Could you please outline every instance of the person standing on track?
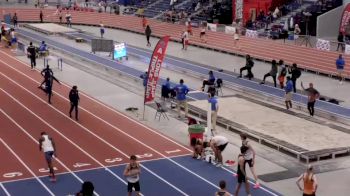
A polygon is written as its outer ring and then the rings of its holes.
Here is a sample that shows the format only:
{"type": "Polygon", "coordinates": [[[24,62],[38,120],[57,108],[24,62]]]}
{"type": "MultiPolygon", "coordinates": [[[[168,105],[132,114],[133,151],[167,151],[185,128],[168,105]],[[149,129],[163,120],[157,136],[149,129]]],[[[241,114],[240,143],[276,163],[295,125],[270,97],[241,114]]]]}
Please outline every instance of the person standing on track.
{"type": "Polygon", "coordinates": [[[287,80],[285,88],[285,99],[286,109],[289,110],[289,108],[292,108],[292,95],[293,87],[293,83],[290,76],[287,76],[287,80]]]}
{"type": "Polygon", "coordinates": [[[265,84],[265,79],[270,76],[273,78],[274,86],[275,87],[277,87],[276,80],[276,78],[278,70],[277,64],[276,60],[272,60],[272,63],[270,72],[264,75],[263,80],[260,84],[265,84]]]}
{"type": "Polygon", "coordinates": [[[49,65],[47,65],[46,68],[44,68],[41,72],[41,74],[44,78],[43,82],[42,82],[38,88],[41,88],[43,84],[47,82],[48,79],[49,81],[50,76],[53,76],[53,72],[49,65]]]}
{"type": "Polygon", "coordinates": [[[14,28],[18,27],[18,20],[17,13],[14,13],[14,15],[12,19],[14,27],[14,28]]]}
{"type": "Polygon", "coordinates": [[[30,59],[31,69],[34,70],[36,66],[36,50],[32,43],[33,42],[30,42],[29,47],[27,49],[27,57],[30,59]]]}
{"type": "Polygon", "coordinates": [[[206,27],[203,23],[200,30],[200,37],[199,35],[201,42],[207,43],[206,36],[206,27]]]}
{"type": "Polygon", "coordinates": [[[303,192],[303,196],[315,196],[318,186],[316,177],[314,173],[313,172],[313,168],[310,164],[309,166],[308,164],[307,171],[300,176],[297,180],[296,183],[301,192],[302,190],[303,192]],[[303,180],[304,184],[303,188],[301,188],[300,183],[301,180],[303,180]]]}
{"type": "Polygon", "coordinates": [[[318,99],[320,95],[318,91],[313,87],[313,83],[309,83],[309,88],[305,89],[302,82],[301,81],[301,85],[302,89],[308,93],[308,101],[307,105],[310,115],[310,116],[314,116],[314,107],[316,100],[317,99],[318,99]]]}
{"type": "Polygon", "coordinates": [[[188,115],[188,109],[187,98],[186,96],[189,91],[188,87],[184,84],[184,80],[182,79],[180,79],[180,83],[174,87],[175,93],[176,91],[177,106],[178,114],[178,118],[181,118],[181,106],[184,106],[185,112],[185,117],[189,116],[188,115]]]}
{"type": "Polygon", "coordinates": [[[254,76],[251,70],[254,65],[254,61],[252,59],[250,55],[246,55],[246,65],[244,67],[240,68],[240,76],[239,74],[238,78],[242,78],[242,72],[245,70],[247,70],[247,75],[244,76],[247,77],[250,81],[252,77],[253,78],[254,76]]]}
{"type": "Polygon", "coordinates": [[[253,176],[256,183],[255,184],[254,188],[256,189],[260,187],[260,182],[259,184],[257,176],[256,174],[254,164],[255,166],[255,155],[256,155],[255,151],[248,141],[247,138],[247,134],[243,133],[240,134],[240,135],[242,142],[242,146],[248,147],[245,153],[242,155],[244,155],[245,165],[248,163],[251,172],[253,176]]]}
{"type": "Polygon", "coordinates": [[[39,141],[39,150],[44,152],[45,156],[49,169],[49,173],[50,181],[55,182],[56,182],[56,179],[53,166],[52,159],[55,157],[57,157],[56,150],[55,142],[54,141],[46,132],[42,132],[39,141]]]}
{"type": "Polygon", "coordinates": [[[100,34],[101,38],[103,38],[105,31],[104,25],[101,20],[100,25],[100,34]]]}
{"type": "Polygon", "coordinates": [[[290,70],[289,71],[291,74],[291,79],[293,83],[293,90],[295,94],[296,92],[296,83],[297,79],[301,76],[301,72],[297,66],[296,62],[295,64],[294,62],[290,70]]]}
{"type": "Polygon", "coordinates": [[[336,67],[338,75],[339,81],[341,82],[339,82],[341,85],[344,79],[343,75],[342,75],[344,71],[345,61],[341,54],[340,54],[337,60],[336,61],[336,67]]]}
{"type": "Polygon", "coordinates": [[[77,86],[73,86],[69,93],[69,98],[71,107],[70,108],[69,115],[71,119],[72,117],[71,112],[72,114],[73,109],[75,109],[75,119],[78,120],[78,104],[80,100],[79,94],[77,88],[77,86]]]}
{"type": "Polygon", "coordinates": [[[284,89],[284,84],[285,78],[287,74],[287,66],[285,65],[283,60],[280,60],[279,62],[280,70],[278,78],[278,80],[280,84],[280,88],[283,89],[284,89]]]}
{"type": "Polygon", "coordinates": [[[243,182],[244,183],[245,183],[246,192],[248,196],[251,196],[250,191],[249,184],[245,169],[245,162],[244,155],[248,149],[249,148],[245,146],[241,146],[240,150],[241,152],[238,157],[237,175],[237,184],[234,196],[238,196],[240,188],[243,182]]]}
{"type": "MultiPolygon", "coordinates": [[[[216,167],[220,167],[223,166],[223,160],[222,153],[228,144],[228,140],[226,137],[222,136],[215,136],[210,140],[209,145],[212,149],[213,150],[215,155],[215,159],[216,163],[215,162],[216,167]]],[[[203,145],[204,148],[208,147],[207,145],[209,144],[205,143],[203,145]]]]}
{"type": "Polygon", "coordinates": [[[43,13],[41,9],[40,12],[39,16],[40,20],[40,23],[43,23],[43,13]]]}
{"type": "Polygon", "coordinates": [[[208,103],[210,103],[211,111],[211,116],[212,128],[212,132],[216,132],[217,115],[219,108],[219,106],[217,98],[215,96],[215,92],[211,92],[209,93],[208,94],[208,103]]]}
{"type": "Polygon", "coordinates": [[[133,189],[134,187],[137,196],[140,196],[140,184],[139,180],[140,178],[141,168],[138,162],[137,163],[137,158],[135,155],[131,155],[130,158],[130,162],[126,167],[123,174],[126,177],[128,185],[127,183],[127,186],[128,196],[131,196],[132,194],[133,189]]]}
{"type": "Polygon", "coordinates": [[[149,25],[147,25],[145,29],[145,33],[147,42],[147,46],[150,47],[151,47],[150,38],[152,31],[149,25]]]}

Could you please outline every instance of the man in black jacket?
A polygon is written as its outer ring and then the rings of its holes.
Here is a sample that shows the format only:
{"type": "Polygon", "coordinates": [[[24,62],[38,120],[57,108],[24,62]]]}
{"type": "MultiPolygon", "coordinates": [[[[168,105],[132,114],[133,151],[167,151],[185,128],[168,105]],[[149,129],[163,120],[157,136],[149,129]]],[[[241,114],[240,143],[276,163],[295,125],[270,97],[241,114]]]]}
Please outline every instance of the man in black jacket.
{"type": "Polygon", "coordinates": [[[73,86],[69,94],[69,97],[71,105],[69,113],[70,117],[72,117],[71,112],[72,114],[73,109],[75,109],[75,117],[77,121],[78,119],[78,104],[80,99],[79,96],[77,88],[77,86],[73,86]]]}
{"type": "Polygon", "coordinates": [[[245,70],[247,70],[247,75],[244,77],[246,77],[250,80],[252,80],[250,79],[254,77],[254,76],[251,70],[254,65],[254,63],[251,57],[249,56],[251,55],[246,55],[246,65],[240,69],[240,75],[237,77],[241,78],[242,76],[242,72],[245,70]]]}
{"type": "Polygon", "coordinates": [[[296,80],[301,76],[301,72],[297,66],[296,62],[295,64],[294,62],[291,69],[289,72],[290,72],[292,76],[291,75],[291,79],[293,83],[293,90],[295,94],[296,92],[296,80]]]}
{"type": "Polygon", "coordinates": [[[36,52],[35,48],[32,43],[31,41],[30,44],[28,48],[27,49],[27,55],[30,60],[31,66],[32,71],[34,68],[35,70],[36,64],[36,52]]]}
{"type": "Polygon", "coordinates": [[[150,27],[151,26],[147,25],[145,31],[145,33],[147,41],[147,46],[150,47],[151,47],[150,38],[152,32],[150,27]]]}

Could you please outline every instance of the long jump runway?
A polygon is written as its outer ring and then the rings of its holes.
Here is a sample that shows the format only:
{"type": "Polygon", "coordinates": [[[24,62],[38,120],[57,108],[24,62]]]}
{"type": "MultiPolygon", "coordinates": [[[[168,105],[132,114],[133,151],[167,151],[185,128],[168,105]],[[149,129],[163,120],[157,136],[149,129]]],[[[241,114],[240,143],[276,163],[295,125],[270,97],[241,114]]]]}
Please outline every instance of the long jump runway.
{"type": "MultiPolygon", "coordinates": [[[[8,50],[0,50],[0,126],[0,153],[1,157],[0,178],[0,195],[31,195],[35,196],[48,195],[72,195],[80,190],[82,182],[88,180],[94,183],[96,195],[126,195],[126,182],[122,174],[130,155],[135,154],[141,163],[141,191],[143,195],[161,196],[196,195],[212,195],[218,188],[217,184],[221,180],[226,180],[229,192],[233,193],[236,181],[232,171],[226,168],[217,168],[205,162],[193,160],[190,155],[191,150],[187,147],[182,145],[121,113],[93,98],[81,92],[80,99],[79,122],[69,118],[68,113],[70,105],[68,98],[70,87],[64,84],[60,85],[55,84],[52,105],[47,104],[47,96],[37,87],[41,82],[42,78],[38,71],[30,71],[29,66],[14,58],[8,50]],[[48,173],[43,153],[39,152],[38,139],[42,131],[45,131],[54,138],[57,146],[57,156],[54,162],[56,173],[58,174],[56,183],[49,182],[48,173]]],[[[252,195],[281,195],[265,187],[252,191],[252,195]]]]}

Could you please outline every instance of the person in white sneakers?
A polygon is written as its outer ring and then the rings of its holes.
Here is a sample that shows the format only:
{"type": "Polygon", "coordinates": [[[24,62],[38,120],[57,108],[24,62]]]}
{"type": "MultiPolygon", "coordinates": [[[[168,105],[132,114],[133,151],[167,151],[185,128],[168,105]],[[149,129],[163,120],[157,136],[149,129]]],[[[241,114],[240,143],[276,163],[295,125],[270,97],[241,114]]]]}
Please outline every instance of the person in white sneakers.
{"type": "Polygon", "coordinates": [[[260,182],[259,184],[258,179],[255,170],[254,166],[255,164],[255,156],[256,154],[253,148],[250,144],[247,139],[247,134],[243,133],[240,134],[240,135],[242,142],[242,146],[243,146],[247,147],[247,151],[244,153],[245,165],[248,163],[250,170],[255,180],[256,184],[254,186],[255,190],[256,189],[260,187],[260,182]]]}
{"type": "Polygon", "coordinates": [[[214,162],[217,167],[219,167],[223,166],[223,160],[222,153],[226,147],[228,143],[228,139],[226,137],[217,135],[217,136],[212,137],[212,138],[209,143],[204,142],[203,146],[204,148],[208,147],[208,145],[213,149],[215,156],[215,162],[214,162]]]}
{"type": "Polygon", "coordinates": [[[55,182],[56,180],[56,179],[52,162],[53,157],[55,156],[57,157],[56,153],[56,149],[55,144],[53,140],[46,132],[42,132],[39,141],[39,150],[44,152],[47,163],[48,164],[50,181],[55,182]]]}

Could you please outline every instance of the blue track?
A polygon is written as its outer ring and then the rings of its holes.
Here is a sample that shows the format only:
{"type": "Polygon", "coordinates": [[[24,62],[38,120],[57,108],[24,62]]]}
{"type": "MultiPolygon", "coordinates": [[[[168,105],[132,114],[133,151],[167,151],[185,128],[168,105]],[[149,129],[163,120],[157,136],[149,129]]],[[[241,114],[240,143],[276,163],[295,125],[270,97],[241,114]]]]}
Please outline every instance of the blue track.
{"type": "MultiPolygon", "coordinates": [[[[89,60],[117,69],[122,72],[138,78],[142,73],[142,72],[133,68],[129,67],[117,62],[101,57],[92,54],[60,43],[39,35],[31,33],[27,31],[19,29],[19,33],[29,38],[39,41],[44,41],[52,47],[62,49],[71,53],[82,57],[89,60]]],[[[267,95],[274,96],[281,99],[284,99],[284,91],[280,89],[265,85],[261,85],[256,82],[243,79],[239,79],[234,76],[220,72],[215,72],[216,78],[222,78],[225,83],[229,83],[266,94],[267,95]]],[[[165,63],[171,64],[180,68],[185,69],[205,75],[209,74],[208,73],[208,69],[185,60],[173,57],[165,57],[165,63]]],[[[323,101],[318,101],[315,107],[320,110],[335,114],[346,118],[350,118],[350,109],[323,101]]],[[[151,51],[146,50],[128,46],[127,49],[128,53],[129,53],[148,58],[151,56],[151,51]]],[[[307,101],[307,97],[296,92],[293,96],[293,101],[304,105],[307,101]]],[[[189,97],[196,100],[200,100],[207,99],[207,95],[204,93],[190,93],[189,97]]],[[[73,34],[71,33],[70,35],[84,38],[88,41],[96,37],[80,33],[73,34]]],[[[160,79],[160,83],[164,83],[164,79],[160,79]]]]}
{"type": "MultiPolygon", "coordinates": [[[[227,188],[232,194],[236,185],[236,178],[229,172],[223,169],[214,166],[206,162],[198,160],[194,160],[189,156],[173,158],[172,159],[205,179],[208,183],[166,159],[145,162],[141,163],[175,187],[188,195],[195,196],[200,196],[213,195],[218,189],[209,183],[217,185],[220,180],[225,180],[227,183],[227,188]]],[[[126,185],[109,173],[103,168],[84,171],[74,173],[85,181],[92,181],[95,187],[95,191],[101,196],[118,195],[126,195],[126,185]]],[[[179,191],[169,185],[145,170],[141,170],[140,182],[141,186],[141,192],[146,196],[178,196],[182,195],[179,191]]],[[[29,179],[12,182],[3,183],[4,187],[11,195],[18,196],[28,195],[29,196],[36,196],[49,195],[45,188],[35,179],[29,179]]],[[[40,178],[47,187],[56,195],[73,195],[80,190],[81,184],[71,173],[57,175],[57,183],[51,183],[47,177],[40,178]]],[[[264,186],[263,188],[255,190],[251,188],[252,194],[257,196],[280,195],[264,186]]],[[[110,170],[121,178],[125,165],[109,167],[110,170]]],[[[6,195],[0,187],[0,195],[6,195]]],[[[241,194],[244,195],[244,189],[241,189],[241,194]]]]}

